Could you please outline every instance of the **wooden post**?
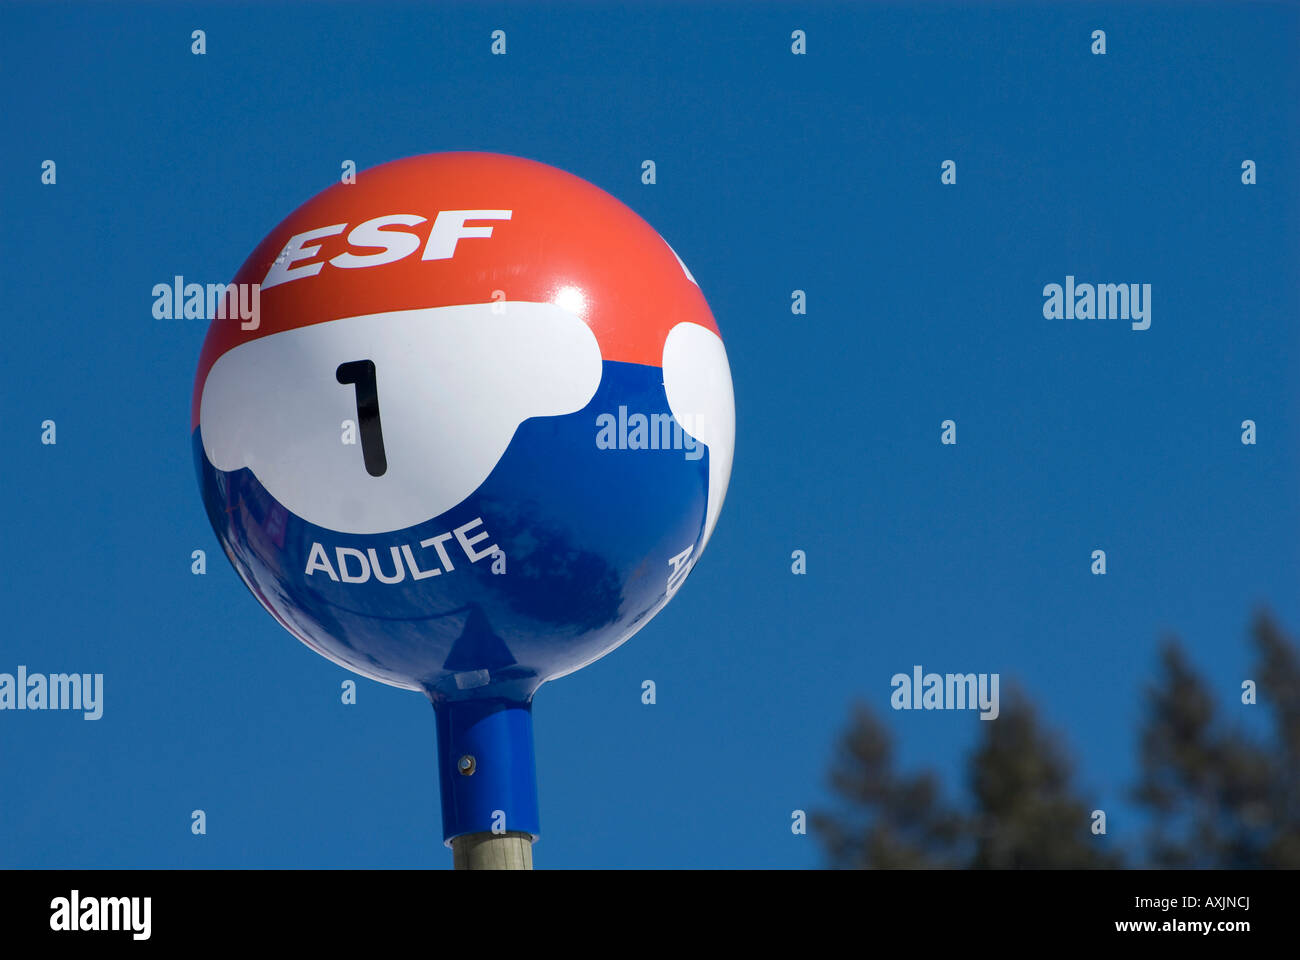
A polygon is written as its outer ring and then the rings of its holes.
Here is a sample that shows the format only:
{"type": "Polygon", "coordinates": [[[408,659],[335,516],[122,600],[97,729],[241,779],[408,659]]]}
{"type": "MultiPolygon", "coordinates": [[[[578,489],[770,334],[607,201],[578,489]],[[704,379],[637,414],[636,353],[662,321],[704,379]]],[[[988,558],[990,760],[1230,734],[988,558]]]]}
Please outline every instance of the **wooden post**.
{"type": "Polygon", "coordinates": [[[532,855],[532,841],[529,834],[518,832],[508,832],[500,834],[486,832],[463,835],[452,840],[454,866],[455,870],[533,870],[532,855]]]}

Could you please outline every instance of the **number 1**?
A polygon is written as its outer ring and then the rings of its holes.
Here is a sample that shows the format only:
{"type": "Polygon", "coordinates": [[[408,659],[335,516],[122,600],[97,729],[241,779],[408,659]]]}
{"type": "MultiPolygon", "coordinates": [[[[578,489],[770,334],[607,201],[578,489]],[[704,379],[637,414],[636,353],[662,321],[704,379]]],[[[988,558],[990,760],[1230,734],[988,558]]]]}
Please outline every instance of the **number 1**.
{"type": "Polygon", "coordinates": [[[359,432],[365,466],[370,476],[379,477],[386,473],[387,465],[380,418],[375,365],[370,359],[342,363],[337,367],[336,378],[340,384],[355,384],[355,389],[359,432]]]}

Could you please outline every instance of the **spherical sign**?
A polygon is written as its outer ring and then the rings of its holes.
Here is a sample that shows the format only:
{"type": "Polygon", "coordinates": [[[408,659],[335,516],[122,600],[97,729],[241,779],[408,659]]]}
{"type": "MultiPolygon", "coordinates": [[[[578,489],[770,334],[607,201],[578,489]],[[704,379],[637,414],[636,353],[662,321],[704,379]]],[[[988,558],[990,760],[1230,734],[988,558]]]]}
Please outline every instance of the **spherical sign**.
{"type": "Polygon", "coordinates": [[[540,683],[573,671],[627,641],[669,600],[699,557],[717,521],[729,478],[734,434],[733,384],[719,331],[692,274],[658,233],[626,206],[584,180],[535,161],[469,151],[411,157],[373,168],[310,199],[269,233],[232,281],[256,310],[224,310],[213,321],[200,357],[192,404],[193,447],[208,518],[239,575],[270,613],[304,644],[349,669],[388,684],[425,691],[436,703],[481,698],[527,702],[540,683]]]}

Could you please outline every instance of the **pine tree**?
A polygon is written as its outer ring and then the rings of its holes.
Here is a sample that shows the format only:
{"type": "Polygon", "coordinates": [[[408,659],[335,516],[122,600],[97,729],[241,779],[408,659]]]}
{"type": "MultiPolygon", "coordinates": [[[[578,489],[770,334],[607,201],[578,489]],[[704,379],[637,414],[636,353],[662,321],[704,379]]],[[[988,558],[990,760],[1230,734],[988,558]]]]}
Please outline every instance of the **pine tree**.
{"type": "Polygon", "coordinates": [[[1269,741],[1257,741],[1221,717],[1206,686],[1174,639],[1162,647],[1160,677],[1147,694],[1147,714],[1140,735],[1141,777],[1134,794],[1151,816],[1146,846],[1151,866],[1182,868],[1235,868],[1300,866],[1300,766],[1300,667],[1294,647],[1267,613],[1259,613],[1252,629],[1257,655],[1256,674],[1259,704],[1242,708],[1268,710],[1276,729],[1269,741]]]}
{"type": "Polygon", "coordinates": [[[892,741],[885,727],[861,702],[854,706],[849,726],[842,738],[830,777],[832,789],[842,801],[836,812],[815,812],[810,820],[814,831],[822,840],[832,868],[928,868],[961,866],[958,847],[964,833],[961,818],[943,803],[938,778],[929,772],[907,778],[894,771],[892,741]]]}
{"type": "Polygon", "coordinates": [[[984,736],[970,763],[970,776],[976,814],[973,820],[975,847],[970,866],[980,868],[1096,868],[1121,866],[1120,858],[1109,849],[1108,841],[1091,833],[1091,806],[1077,796],[1072,785],[1072,765],[1056,737],[1041,727],[1036,711],[1022,693],[1013,689],[997,720],[984,723],[984,736]]]}
{"type": "Polygon", "coordinates": [[[1300,658],[1296,644],[1285,637],[1280,627],[1267,612],[1261,611],[1256,618],[1253,632],[1258,655],[1257,672],[1259,690],[1264,704],[1272,709],[1274,724],[1274,778],[1269,803],[1274,828],[1264,850],[1264,866],[1300,867],[1300,658]]]}
{"type": "Polygon", "coordinates": [[[1012,691],[997,720],[981,722],[981,743],[969,761],[968,777],[972,795],[968,812],[955,808],[943,798],[939,778],[930,772],[905,777],[894,770],[892,742],[884,725],[863,705],[856,705],[832,769],[831,786],[839,801],[836,811],[814,813],[811,823],[824,844],[831,867],[869,868],[1102,867],[1119,865],[1118,857],[1107,851],[1104,839],[1091,835],[1090,807],[1073,794],[1069,762],[1052,736],[1041,729],[1035,712],[1022,695],[1012,691]]]}
{"type": "MultiPolygon", "coordinates": [[[[1071,763],[1056,737],[1042,727],[1033,706],[1014,688],[1005,699],[998,719],[981,723],[981,740],[967,762],[968,801],[955,805],[944,797],[939,777],[930,771],[905,776],[895,769],[893,745],[886,726],[862,704],[856,705],[831,769],[831,786],[836,798],[835,810],[814,812],[811,825],[823,842],[830,866],[858,868],[1115,867],[1124,863],[1105,838],[1091,835],[1090,808],[1073,788],[1071,763]]],[[[1162,644],[1157,678],[1145,693],[1145,714],[1138,738],[1141,772],[1133,795],[1150,816],[1143,866],[1184,868],[1300,867],[1300,652],[1270,615],[1261,611],[1252,624],[1258,704],[1235,703],[1224,714],[1175,639],[1162,644]],[[1258,710],[1272,723],[1268,738],[1254,738],[1224,718],[1237,710],[1258,710]]]]}

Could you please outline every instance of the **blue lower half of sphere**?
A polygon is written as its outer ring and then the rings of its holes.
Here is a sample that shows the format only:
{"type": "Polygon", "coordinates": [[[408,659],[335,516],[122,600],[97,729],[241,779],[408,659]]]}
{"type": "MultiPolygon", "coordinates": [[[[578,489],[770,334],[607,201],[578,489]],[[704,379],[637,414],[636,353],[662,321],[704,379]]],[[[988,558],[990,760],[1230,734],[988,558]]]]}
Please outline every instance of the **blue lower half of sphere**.
{"type": "Polygon", "coordinates": [[[367,677],[428,692],[436,700],[487,698],[526,701],[542,681],[589,663],[621,643],[657,610],[701,547],[707,499],[709,453],[671,420],[660,367],[605,361],[600,386],[586,408],[573,414],[528,419],[520,425],[504,455],[480,487],[452,509],[410,528],[379,534],[345,534],[317,526],[291,513],[268,493],[250,469],[221,472],[208,463],[198,428],[193,443],[203,499],[214,530],[243,581],[283,626],[316,651],[367,677]],[[465,526],[475,552],[495,543],[501,553],[471,561],[455,537],[443,541],[452,567],[434,575],[439,554],[418,544],[465,526]],[[642,448],[634,415],[669,417],[674,442],[642,448]]]}

